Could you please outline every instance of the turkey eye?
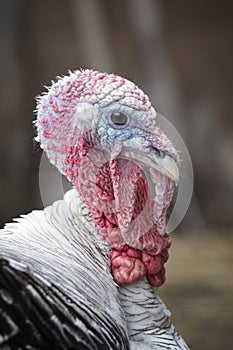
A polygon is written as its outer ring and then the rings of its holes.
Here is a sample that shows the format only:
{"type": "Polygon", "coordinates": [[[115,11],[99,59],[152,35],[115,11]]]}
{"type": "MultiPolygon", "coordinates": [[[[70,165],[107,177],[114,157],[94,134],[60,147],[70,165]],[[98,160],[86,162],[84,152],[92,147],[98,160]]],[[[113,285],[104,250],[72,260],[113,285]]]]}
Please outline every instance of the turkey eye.
{"type": "Polygon", "coordinates": [[[111,124],[112,122],[113,126],[116,126],[121,127],[126,125],[128,121],[128,117],[124,114],[120,112],[113,112],[110,116],[111,124]]]}

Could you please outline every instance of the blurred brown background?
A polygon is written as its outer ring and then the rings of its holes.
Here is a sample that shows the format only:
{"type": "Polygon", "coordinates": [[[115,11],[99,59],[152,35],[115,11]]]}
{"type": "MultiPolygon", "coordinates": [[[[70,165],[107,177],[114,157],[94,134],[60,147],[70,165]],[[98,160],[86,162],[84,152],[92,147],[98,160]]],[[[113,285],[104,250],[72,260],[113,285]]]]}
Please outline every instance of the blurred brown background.
{"type": "Polygon", "coordinates": [[[168,281],[160,293],[172,311],[174,322],[193,350],[212,349],[233,349],[232,281],[233,185],[233,100],[232,95],[233,57],[233,5],[232,1],[136,0],[46,0],[0,0],[0,53],[1,57],[0,74],[1,79],[0,132],[0,197],[0,225],[21,213],[25,213],[34,208],[42,208],[38,183],[38,170],[41,153],[33,141],[33,131],[31,122],[34,118],[35,96],[44,91],[43,87],[58,75],[66,74],[68,69],[91,68],[119,74],[134,81],[147,92],[154,106],[174,124],[182,136],[191,154],[195,176],[195,189],[190,209],[175,235],[168,268],[168,281]]]}

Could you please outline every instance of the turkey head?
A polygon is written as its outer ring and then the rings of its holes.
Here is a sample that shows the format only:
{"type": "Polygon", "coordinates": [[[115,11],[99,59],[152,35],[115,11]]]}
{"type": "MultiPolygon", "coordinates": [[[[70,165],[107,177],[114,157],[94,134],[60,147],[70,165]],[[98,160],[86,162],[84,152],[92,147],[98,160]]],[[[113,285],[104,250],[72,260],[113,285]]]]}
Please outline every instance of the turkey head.
{"type": "Polygon", "coordinates": [[[179,175],[178,167],[179,159],[178,155],[172,144],[165,134],[156,124],[156,112],[146,95],[133,82],[113,74],[108,74],[90,70],[72,72],[67,76],[60,78],[38,99],[36,124],[38,133],[37,139],[53,164],[72,182],[90,211],[94,222],[100,234],[110,247],[111,269],[114,280],[119,284],[133,283],[145,275],[152,286],[159,286],[165,281],[165,273],[164,264],[168,258],[168,249],[170,245],[170,237],[166,230],[166,213],[173,196],[174,187],[178,183],[179,175]]]}

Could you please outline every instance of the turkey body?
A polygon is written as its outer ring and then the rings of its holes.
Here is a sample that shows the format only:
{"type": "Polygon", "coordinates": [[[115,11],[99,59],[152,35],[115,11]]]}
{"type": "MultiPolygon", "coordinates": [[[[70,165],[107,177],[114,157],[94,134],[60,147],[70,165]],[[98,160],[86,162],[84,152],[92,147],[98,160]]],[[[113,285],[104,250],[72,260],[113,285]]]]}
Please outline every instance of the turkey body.
{"type": "Polygon", "coordinates": [[[65,199],[56,202],[42,211],[35,211],[16,220],[17,222],[8,224],[0,233],[0,349],[98,349],[129,349],[129,345],[123,311],[120,305],[116,285],[113,280],[109,270],[108,248],[98,239],[94,226],[87,216],[87,211],[74,189],[66,194],[65,199]]]}
{"type": "Polygon", "coordinates": [[[152,287],[145,278],[133,284],[119,287],[114,282],[110,272],[109,259],[109,247],[99,237],[88,210],[75,190],[68,191],[63,200],[58,201],[41,211],[34,211],[27,215],[23,216],[8,224],[0,232],[0,349],[78,349],[82,350],[97,349],[128,349],[137,350],[156,349],[187,350],[187,346],[175,329],[170,320],[170,313],[157,294],[157,289],[152,287]]]}
{"type": "Polygon", "coordinates": [[[115,75],[89,70],[75,71],[53,83],[47,94],[42,94],[37,103],[36,138],[52,163],[76,188],[68,192],[63,199],[40,211],[35,211],[16,220],[0,231],[0,350],[27,349],[78,349],[82,350],[109,349],[123,349],[188,350],[187,346],[170,322],[169,312],[157,294],[157,287],[165,282],[165,267],[171,240],[166,228],[166,214],[179,178],[179,156],[172,143],[156,123],[157,114],[146,95],[134,83],[115,75]]]}

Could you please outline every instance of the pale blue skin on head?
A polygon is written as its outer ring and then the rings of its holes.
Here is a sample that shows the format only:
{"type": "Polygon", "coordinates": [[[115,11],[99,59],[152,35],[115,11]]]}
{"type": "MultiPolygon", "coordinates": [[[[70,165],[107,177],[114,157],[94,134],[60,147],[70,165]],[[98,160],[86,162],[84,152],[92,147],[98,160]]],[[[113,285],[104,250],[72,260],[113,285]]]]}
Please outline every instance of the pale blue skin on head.
{"type": "Polygon", "coordinates": [[[140,124],[140,120],[142,120],[147,112],[137,110],[122,104],[116,102],[111,104],[106,107],[99,107],[100,115],[98,123],[96,129],[96,135],[102,145],[108,145],[112,149],[118,140],[119,141],[124,142],[124,145],[130,147],[138,149],[138,150],[146,153],[150,151],[149,150],[150,142],[145,139],[147,131],[142,129],[140,124]],[[115,127],[112,124],[111,126],[110,117],[113,112],[120,112],[128,117],[128,121],[126,125],[119,127],[115,127]]]}

